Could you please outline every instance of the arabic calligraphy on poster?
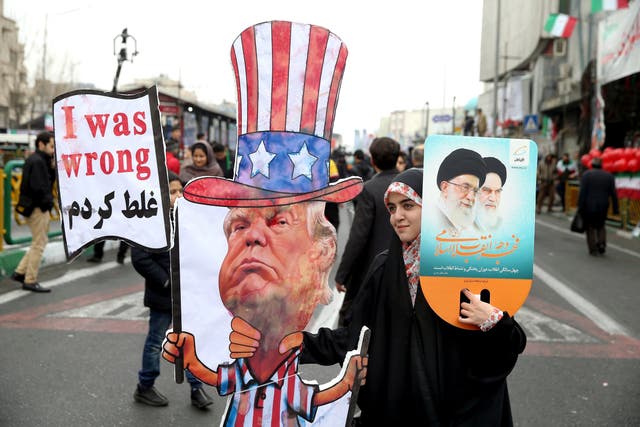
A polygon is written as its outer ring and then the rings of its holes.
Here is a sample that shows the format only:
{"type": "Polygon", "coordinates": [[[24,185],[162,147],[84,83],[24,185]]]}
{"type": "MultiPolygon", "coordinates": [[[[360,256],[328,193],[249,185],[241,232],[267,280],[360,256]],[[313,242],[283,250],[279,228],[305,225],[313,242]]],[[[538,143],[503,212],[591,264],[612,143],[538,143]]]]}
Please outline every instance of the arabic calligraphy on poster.
{"type": "MultiPolygon", "coordinates": [[[[477,237],[460,238],[450,236],[445,229],[441,233],[436,236],[437,245],[434,256],[464,257],[467,261],[471,258],[481,259],[484,258],[498,260],[516,252],[519,247],[520,240],[514,233],[506,240],[495,239],[491,234],[484,234],[477,237]]],[[[499,261],[496,261],[496,266],[491,267],[470,265],[461,266],[455,265],[437,265],[432,268],[437,273],[449,274],[447,272],[482,273],[511,274],[516,274],[520,271],[514,267],[510,268],[499,265],[499,261]]]]}
{"type": "Polygon", "coordinates": [[[106,238],[120,238],[134,245],[153,250],[169,249],[170,237],[169,206],[167,176],[157,102],[157,88],[153,87],[146,91],[132,96],[108,94],[95,91],[74,91],[56,98],[53,105],[56,149],[55,157],[62,215],[63,231],[68,260],[77,256],[83,248],[106,238]]]}

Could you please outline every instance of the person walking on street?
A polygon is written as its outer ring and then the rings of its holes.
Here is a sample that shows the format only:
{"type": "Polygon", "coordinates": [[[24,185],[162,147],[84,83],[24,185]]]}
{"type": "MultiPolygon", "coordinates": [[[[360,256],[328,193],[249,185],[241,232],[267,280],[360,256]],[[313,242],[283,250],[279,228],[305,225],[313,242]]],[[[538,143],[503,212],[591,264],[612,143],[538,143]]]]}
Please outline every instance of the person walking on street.
{"type": "MultiPolygon", "coordinates": [[[[103,261],[104,253],[105,241],[103,240],[93,245],[93,255],[87,259],[87,262],[95,263],[99,263],[103,261]]],[[[124,260],[126,256],[127,251],[129,247],[127,243],[121,240],[120,240],[116,258],[117,264],[124,264],[124,260]]]]}
{"type": "Polygon", "coordinates": [[[22,284],[22,289],[34,292],[50,292],[49,288],[42,287],[37,281],[38,274],[43,252],[48,240],[48,232],[50,220],[50,210],[54,207],[53,194],[53,186],[55,179],[55,171],[53,157],[55,148],[54,137],[50,132],[42,132],[36,136],[36,151],[27,158],[24,164],[21,184],[19,201],[16,207],[17,211],[27,218],[27,222],[30,229],[32,238],[31,245],[23,257],[12,275],[12,279],[22,284]]]}
{"type": "Polygon", "coordinates": [[[220,143],[217,142],[212,145],[215,158],[218,164],[222,169],[224,178],[233,179],[234,168],[235,164],[235,156],[229,151],[228,147],[220,143]]]}
{"type": "Polygon", "coordinates": [[[571,160],[568,153],[564,153],[561,159],[557,162],[556,169],[558,176],[558,183],[556,187],[557,192],[560,197],[563,212],[566,212],[565,197],[566,187],[567,183],[570,179],[574,179],[577,175],[577,167],[575,162],[571,160]]]}
{"type": "Polygon", "coordinates": [[[398,172],[402,172],[407,169],[411,168],[411,164],[410,163],[408,154],[404,151],[401,150],[399,154],[398,159],[396,164],[396,168],[398,172]]]}
{"type": "Polygon", "coordinates": [[[165,143],[166,151],[171,153],[173,156],[179,160],[181,160],[181,155],[180,157],[182,143],[181,142],[181,129],[179,125],[175,125],[172,129],[168,138],[165,143]]]}
{"type": "Polygon", "coordinates": [[[465,110],[465,115],[463,125],[463,134],[466,136],[473,136],[474,130],[475,120],[474,122],[473,116],[470,115],[468,111],[465,110]]]}
{"type": "Polygon", "coordinates": [[[605,222],[609,208],[610,200],[613,205],[613,212],[616,216],[619,212],[618,201],[615,185],[615,179],[613,175],[607,171],[601,169],[602,163],[600,158],[594,158],[592,161],[592,169],[585,172],[581,178],[579,195],[578,208],[583,218],[588,249],[590,255],[604,254],[606,249],[606,233],[605,222]]]}
{"type": "MultiPolygon", "coordinates": [[[[154,387],[155,380],[160,374],[160,359],[162,344],[165,334],[171,323],[172,317],[171,313],[172,307],[170,277],[170,252],[153,253],[137,247],[132,247],[132,263],[136,271],[144,277],[145,281],[144,306],[149,307],[149,327],[142,354],[142,366],[138,374],[138,384],[133,396],[135,401],[151,406],[168,406],[168,399],[154,387]]],[[[203,384],[187,370],[186,376],[191,388],[191,404],[201,410],[212,404],[212,400],[203,389],[203,384]]],[[[182,184],[178,176],[169,171],[169,184],[170,204],[172,209],[176,199],[182,196],[182,184]]]]}
{"type": "Polygon", "coordinates": [[[420,144],[416,146],[412,149],[411,156],[411,166],[417,168],[423,168],[424,162],[424,144],[420,144]]]}
{"type": "Polygon", "coordinates": [[[384,193],[392,180],[398,173],[396,166],[400,150],[399,144],[393,139],[386,137],[373,139],[369,150],[374,168],[378,173],[365,183],[363,191],[356,197],[355,213],[348,240],[335,277],[336,289],[340,292],[346,292],[339,316],[339,325],[345,325],[349,323],[351,305],[357,294],[368,267],[378,253],[386,248],[393,231],[389,222],[389,214],[384,203],[384,193]]]}
{"type": "Polygon", "coordinates": [[[361,177],[364,182],[368,181],[375,174],[374,170],[370,164],[368,159],[363,150],[358,149],[354,153],[354,163],[352,169],[352,173],[356,175],[361,177]]]}
{"type": "Polygon", "coordinates": [[[212,147],[209,143],[195,142],[186,152],[191,152],[192,162],[189,164],[183,165],[179,178],[185,183],[194,178],[205,176],[223,176],[223,171],[217,161],[212,147]]]}
{"type": "Polygon", "coordinates": [[[486,117],[483,112],[482,109],[478,108],[477,111],[477,121],[476,119],[477,127],[477,132],[478,136],[482,136],[480,137],[486,136],[487,130],[487,121],[486,117]]]}
{"type": "Polygon", "coordinates": [[[536,206],[536,213],[540,214],[545,197],[549,197],[548,206],[548,211],[551,213],[555,197],[555,192],[554,181],[556,174],[556,165],[555,161],[556,157],[554,154],[547,154],[544,159],[539,162],[537,172],[537,176],[538,192],[536,206]]]}

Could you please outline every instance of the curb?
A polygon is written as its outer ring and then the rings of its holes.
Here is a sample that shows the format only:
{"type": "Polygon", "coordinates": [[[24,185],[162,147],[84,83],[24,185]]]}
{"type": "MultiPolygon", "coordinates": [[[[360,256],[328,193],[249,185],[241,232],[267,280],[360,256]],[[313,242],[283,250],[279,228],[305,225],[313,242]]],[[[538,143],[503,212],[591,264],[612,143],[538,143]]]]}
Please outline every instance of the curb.
{"type": "MultiPolygon", "coordinates": [[[[12,274],[25,253],[29,249],[30,243],[5,246],[4,250],[0,253],[0,275],[6,277],[12,274]]],[[[64,248],[64,244],[61,236],[50,239],[45,248],[40,266],[40,268],[53,265],[62,264],[67,262],[66,255],[64,248]]],[[[105,251],[117,249],[119,244],[118,240],[107,240],[105,243],[105,251]]],[[[89,248],[84,252],[90,256],[93,252],[93,248],[89,248]]]]}

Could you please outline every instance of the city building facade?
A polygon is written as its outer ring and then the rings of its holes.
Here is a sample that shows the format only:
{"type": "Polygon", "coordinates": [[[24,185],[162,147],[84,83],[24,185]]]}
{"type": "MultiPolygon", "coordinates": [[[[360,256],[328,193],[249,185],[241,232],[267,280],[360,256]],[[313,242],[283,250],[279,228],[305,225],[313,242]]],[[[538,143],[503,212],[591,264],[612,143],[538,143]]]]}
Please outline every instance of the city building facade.
{"type": "Polygon", "coordinates": [[[18,33],[18,27],[15,21],[4,16],[4,1],[0,0],[0,132],[6,132],[10,129],[16,128],[26,115],[28,107],[28,93],[27,70],[24,64],[24,46],[19,42],[18,33]]]}
{"type": "Polygon", "coordinates": [[[602,34],[607,21],[626,15],[635,20],[635,34],[621,34],[618,41],[610,40],[613,45],[625,46],[625,37],[637,38],[640,26],[637,0],[628,2],[630,7],[616,11],[592,12],[592,1],[551,0],[531,2],[496,0],[484,0],[481,46],[480,80],[485,83],[485,90],[479,97],[478,106],[487,113],[490,131],[498,135],[527,137],[537,141],[540,154],[568,152],[574,159],[595,147],[600,148],[629,146],[635,134],[640,134],[640,125],[637,118],[640,113],[640,60],[619,79],[604,82],[596,72],[598,60],[602,60],[602,34]],[[576,19],[575,27],[569,37],[553,37],[543,29],[550,14],[566,14],[576,19]],[[604,137],[599,141],[593,141],[593,126],[604,103],[604,137]],[[531,116],[535,116],[538,127],[537,132],[527,132],[523,122],[531,116]],[[601,103],[597,101],[599,92],[602,96],[601,103]]]}

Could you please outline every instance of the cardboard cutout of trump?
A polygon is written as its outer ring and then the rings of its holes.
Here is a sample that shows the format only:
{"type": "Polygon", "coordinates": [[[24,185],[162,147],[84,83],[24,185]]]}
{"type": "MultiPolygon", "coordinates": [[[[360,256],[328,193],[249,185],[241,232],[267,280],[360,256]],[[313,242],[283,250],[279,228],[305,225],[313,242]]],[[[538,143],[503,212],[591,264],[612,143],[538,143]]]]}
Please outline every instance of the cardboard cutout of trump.
{"type": "Polygon", "coordinates": [[[177,247],[174,251],[174,264],[180,271],[174,278],[174,303],[182,303],[174,322],[174,331],[167,334],[163,357],[172,362],[183,359],[184,367],[204,382],[217,388],[220,394],[230,396],[223,424],[231,426],[262,425],[266,426],[319,424],[334,425],[340,409],[327,410],[322,405],[336,404],[364,379],[366,359],[354,354],[348,355],[339,378],[324,386],[301,379],[297,371],[302,339],[300,333],[307,325],[316,307],[330,301],[329,274],[336,257],[336,231],[324,216],[324,202],[340,203],[353,199],[362,189],[361,179],[352,177],[329,185],[330,140],[340,84],[347,54],[346,45],[334,34],[318,26],[278,21],[260,23],[247,29],[234,41],[231,55],[238,91],[238,140],[234,178],[204,177],[189,181],[177,209],[177,247]]]}

